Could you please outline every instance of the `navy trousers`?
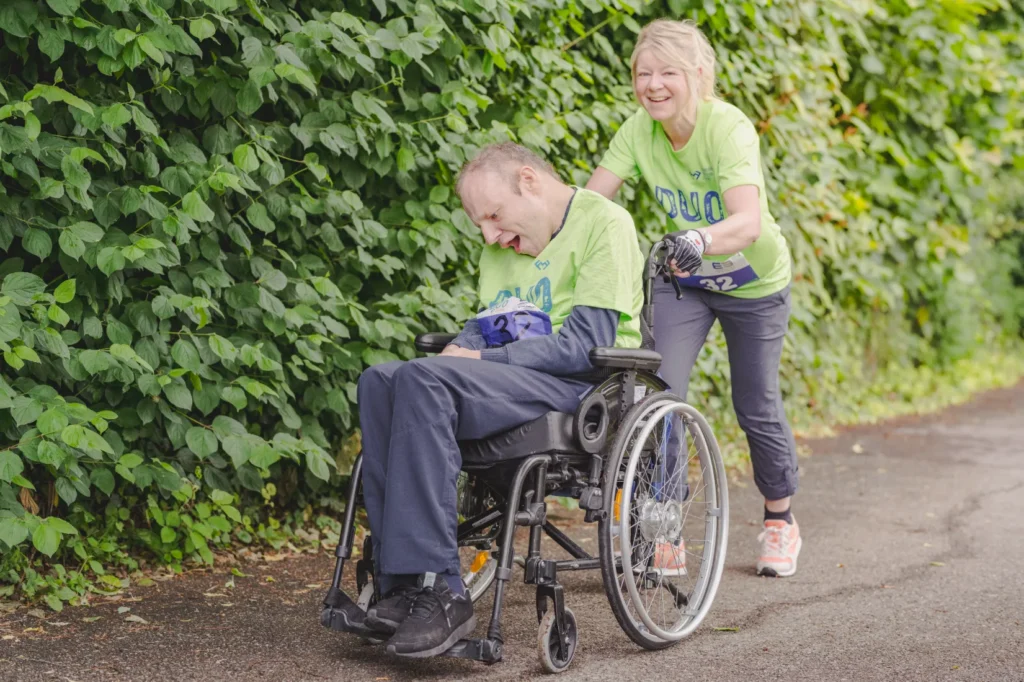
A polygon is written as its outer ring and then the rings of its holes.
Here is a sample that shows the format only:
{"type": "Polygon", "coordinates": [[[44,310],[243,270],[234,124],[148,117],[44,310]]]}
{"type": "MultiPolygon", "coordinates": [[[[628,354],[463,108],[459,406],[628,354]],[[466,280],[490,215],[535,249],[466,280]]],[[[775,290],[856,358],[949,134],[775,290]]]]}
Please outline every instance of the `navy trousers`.
{"type": "Polygon", "coordinates": [[[373,540],[377,573],[387,576],[428,573],[458,574],[460,568],[457,543],[457,482],[462,460],[456,441],[489,437],[542,416],[549,411],[573,412],[590,385],[545,374],[534,370],[475,359],[438,356],[373,366],[364,371],[357,386],[362,438],[364,500],[373,540]]]}
{"type": "Polygon", "coordinates": [[[674,287],[658,281],[654,290],[655,319],[654,330],[656,349],[663,357],[661,373],[676,394],[686,399],[690,373],[716,318],[720,322],[726,338],[731,375],[733,405],[740,425],[747,437],[755,482],[762,495],[770,501],[794,495],[798,485],[798,466],[795,441],[785,413],[779,383],[780,360],[791,307],[789,287],[761,299],[743,299],[699,289],[687,289],[682,300],[676,300],[674,287]]]}

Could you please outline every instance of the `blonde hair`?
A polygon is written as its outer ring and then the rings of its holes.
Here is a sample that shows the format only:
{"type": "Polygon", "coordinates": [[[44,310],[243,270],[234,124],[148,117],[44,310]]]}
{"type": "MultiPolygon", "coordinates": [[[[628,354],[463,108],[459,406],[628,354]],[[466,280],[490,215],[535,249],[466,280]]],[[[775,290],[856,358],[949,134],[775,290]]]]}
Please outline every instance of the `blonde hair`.
{"type": "Polygon", "coordinates": [[[696,110],[699,102],[708,100],[716,96],[716,56],[714,50],[703,33],[692,20],[657,19],[647,24],[641,31],[631,57],[631,68],[634,87],[636,82],[636,64],[641,51],[651,50],[662,60],[682,70],[686,77],[690,92],[687,104],[686,120],[692,124],[696,122],[696,110]]]}
{"type": "Polygon", "coordinates": [[[530,149],[512,142],[490,144],[484,147],[469,161],[461,169],[456,180],[455,191],[461,197],[465,179],[470,175],[483,170],[496,171],[505,177],[515,194],[520,194],[519,183],[519,170],[524,166],[529,166],[539,172],[546,173],[557,179],[561,180],[552,165],[530,149]]]}

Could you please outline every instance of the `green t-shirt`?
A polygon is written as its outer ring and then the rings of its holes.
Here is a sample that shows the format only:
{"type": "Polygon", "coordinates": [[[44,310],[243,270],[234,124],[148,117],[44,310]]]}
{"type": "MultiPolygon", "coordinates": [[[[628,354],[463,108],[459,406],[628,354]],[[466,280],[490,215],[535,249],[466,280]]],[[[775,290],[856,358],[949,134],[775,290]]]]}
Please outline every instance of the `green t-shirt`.
{"type": "Polygon", "coordinates": [[[736,186],[757,185],[761,210],[761,234],[755,243],[738,254],[706,257],[698,273],[680,281],[684,285],[717,291],[741,298],[762,298],[785,288],[791,277],[790,257],[787,243],[769,209],[761,164],[759,140],[755,127],[741,110],[721,100],[712,99],[699,104],[694,134],[681,150],[674,150],[660,123],[654,120],[642,109],[625,121],[615,136],[600,165],[624,180],[633,180],[642,175],[659,203],[681,229],[705,227],[725,219],[724,192],[736,186]]]}
{"type": "Polygon", "coordinates": [[[625,209],[595,192],[578,188],[571,203],[562,228],[536,258],[494,245],[484,246],[479,263],[479,301],[490,308],[513,296],[532,303],[549,315],[553,333],[557,333],[574,306],[580,305],[615,310],[620,313],[615,345],[619,347],[635,348],[640,346],[640,314],[643,301],[642,282],[644,259],[640,251],[633,219],[625,209]]]}

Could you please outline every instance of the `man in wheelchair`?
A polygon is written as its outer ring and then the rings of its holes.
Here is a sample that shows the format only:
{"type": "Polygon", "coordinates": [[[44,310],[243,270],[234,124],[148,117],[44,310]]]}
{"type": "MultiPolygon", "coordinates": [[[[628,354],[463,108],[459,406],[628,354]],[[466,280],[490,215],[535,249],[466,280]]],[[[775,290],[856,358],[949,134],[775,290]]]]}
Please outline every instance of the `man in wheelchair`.
{"type": "Polygon", "coordinates": [[[462,463],[458,441],[487,438],[554,411],[572,413],[593,384],[581,379],[592,368],[588,354],[595,347],[639,348],[644,261],[630,214],[597,193],[563,184],[549,164],[523,146],[507,143],[488,146],[462,168],[455,188],[467,213],[481,229],[486,243],[479,261],[479,299],[488,308],[467,322],[458,337],[438,356],[378,365],[364,371],[358,385],[362,443],[362,486],[370,526],[380,600],[365,612],[347,597],[334,606],[348,632],[386,640],[388,653],[421,658],[441,654],[475,628],[475,616],[461,579],[457,537],[457,481],[462,463]]]}

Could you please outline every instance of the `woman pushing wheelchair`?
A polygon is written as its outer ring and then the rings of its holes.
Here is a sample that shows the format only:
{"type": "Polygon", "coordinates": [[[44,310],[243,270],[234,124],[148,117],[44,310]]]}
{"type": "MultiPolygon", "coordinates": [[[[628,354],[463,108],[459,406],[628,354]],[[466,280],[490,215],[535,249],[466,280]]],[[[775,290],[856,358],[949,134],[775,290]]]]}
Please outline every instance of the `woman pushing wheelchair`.
{"type": "Polygon", "coordinates": [[[739,109],[715,97],[715,53],[703,34],[690,21],[654,20],[641,31],[631,59],[634,94],[642,107],[623,123],[586,187],[612,199],[624,182],[643,178],[668,216],[680,229],[665,238],[673,250],[678,287],[661,281],[654,289],[656,349],[662,356],[661,374],[676,393],[685,399],[692,369],[714,321],[719,319],[728,345],[733,402],[739,423],[747,437],[756,485],[766,500],[756,570],[759,575],[790,576],[795,573],[802,540],[789,503],[799,480],[795,444],[784,410],[778,380],[780,358],[790,310],[790,258],[787,244],[769,209],[762,171],[758,137],[754,126],[739,109]]]}

